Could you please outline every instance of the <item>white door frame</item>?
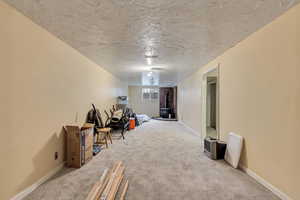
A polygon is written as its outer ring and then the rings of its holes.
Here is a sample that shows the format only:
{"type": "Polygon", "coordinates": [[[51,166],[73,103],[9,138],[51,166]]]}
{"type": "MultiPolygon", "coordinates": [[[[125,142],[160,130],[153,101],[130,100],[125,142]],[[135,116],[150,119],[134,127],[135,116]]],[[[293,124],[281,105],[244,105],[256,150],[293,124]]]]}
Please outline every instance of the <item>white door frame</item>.
{"type": "Polygon", "coordinates": [[[217,135],[217,139],[220,139],[220,134],[219,129],[220,131],[219,121],[219,117],[220,115],[219,110],[219,106],[220,90],[219,92],[220,84],[220,74],[219,65],[216,66],[211,68],[203,73],[202,78],[202,89],[201,96],[202,104],[201,111],[202,109],[201,128],[201,136],[203,140],[206,136],[207,135],[206,130],[207,121],[206,116],[206,111],[207,89],[207,77],[208,73],[215,71],[217,71],[217,95],[216,99],[217,103],[216,108],[216,125],[217,135]]]}

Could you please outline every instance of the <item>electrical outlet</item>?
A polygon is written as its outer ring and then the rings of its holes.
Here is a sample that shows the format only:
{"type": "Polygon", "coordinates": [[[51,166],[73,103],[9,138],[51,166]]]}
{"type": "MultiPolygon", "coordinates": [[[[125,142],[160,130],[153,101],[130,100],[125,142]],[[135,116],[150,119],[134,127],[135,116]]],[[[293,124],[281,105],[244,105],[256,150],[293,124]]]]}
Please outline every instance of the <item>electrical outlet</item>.
{"type": "Polygon", "coordinates": [[[59,159],[58,158],[58,152],[55,152],[54,157],[55,160],[59,159]]]}

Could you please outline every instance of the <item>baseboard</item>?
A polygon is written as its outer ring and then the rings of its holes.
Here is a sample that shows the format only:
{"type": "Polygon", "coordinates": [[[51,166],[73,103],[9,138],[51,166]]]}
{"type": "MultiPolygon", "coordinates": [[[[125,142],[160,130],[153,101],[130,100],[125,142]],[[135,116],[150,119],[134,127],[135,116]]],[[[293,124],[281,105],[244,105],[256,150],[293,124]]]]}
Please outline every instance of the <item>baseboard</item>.
{"type": "Polygon", "coordinates": [[[268,189],[272,192],[282,200],[293,200],[293,199],[289,197],[289,196],[273,185],[264,179],[248,168],[241,165],[239,165],[239,168],[248,175],[253,178],[258,182],[268,189]]]}
{"type": "Polygon", "coordinates": [[[21,200],[31,193],[32,192],[38,187],[45,182],[55,175],[55,174],[63,168],[65,163],[64,162],[59,165],[59,166],[55,168],[47,174],[40,179],[35,183],[25,189],[10,199],[11,200],[21,200]]]}
{"type": "Polygon", "coordinates": [[[201,134],[192,128],[190,127],[182,121],[180,120],[177,122],[180,123],[182,125],[191,132],[196,135],[200,137],[201,137],[201,134]]]}

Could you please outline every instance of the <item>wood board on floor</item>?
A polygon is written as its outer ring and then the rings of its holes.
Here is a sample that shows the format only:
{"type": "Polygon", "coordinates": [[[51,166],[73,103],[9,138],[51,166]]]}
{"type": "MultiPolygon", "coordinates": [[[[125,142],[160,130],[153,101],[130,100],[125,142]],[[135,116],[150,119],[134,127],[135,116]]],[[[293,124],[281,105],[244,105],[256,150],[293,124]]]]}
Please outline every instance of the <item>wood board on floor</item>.
{"type": "Polygon", "coordinates": [[[124,200],[126,196],[126,191],[127,193],[129,183],[128,180],[125,180],[125,184],[122,190],[120,190],[120,186],[124,178],[125,167],[121,161],[115,163],[111,169],[105,169],[104,172],[99,180],[94,185],[90,191],[86,199],[87,200],[112,200],[116,199],[116,197],[119,190],[121,193],[119,200],[120,199],[124,200]]]}

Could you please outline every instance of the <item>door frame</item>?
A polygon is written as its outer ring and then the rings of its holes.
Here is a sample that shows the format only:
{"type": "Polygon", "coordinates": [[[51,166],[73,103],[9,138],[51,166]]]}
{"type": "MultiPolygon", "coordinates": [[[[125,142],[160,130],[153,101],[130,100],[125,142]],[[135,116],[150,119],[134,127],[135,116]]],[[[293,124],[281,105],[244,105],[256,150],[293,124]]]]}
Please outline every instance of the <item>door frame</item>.
{"type": "Polygon", "coordinates": [[[202,89],[201,96],[202,104],[201,108],[202,112],[201,123],[201,134],[202,142],[207,135],[206,127],[207,125],[206,113],[207,109],[206,110],[207,102],[207,81],[208,73],[216,71],[217,72],[216,95],[216,125],[217,135],[217,139],[220,139],[220,104],[219,106],[220,100],[220,70],[219,63],[217,66],[213,67],[206,71],[202,74],[202,85],[201,89],[202,89]]]}

